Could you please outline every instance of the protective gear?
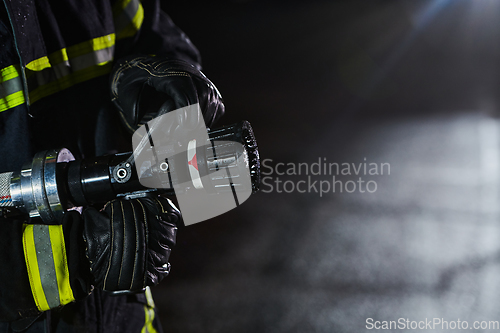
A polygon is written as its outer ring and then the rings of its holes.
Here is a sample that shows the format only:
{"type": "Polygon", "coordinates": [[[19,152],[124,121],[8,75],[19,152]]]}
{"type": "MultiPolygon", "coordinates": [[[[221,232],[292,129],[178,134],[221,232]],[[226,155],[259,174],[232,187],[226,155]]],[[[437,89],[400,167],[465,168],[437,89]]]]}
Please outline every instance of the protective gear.
{"type": "MultiPolygon", "coordinates": [[[[13,321],[17,320],[13,327],[19,327],[30,324],[39,316],[41,311],[60,307],[72,301],[85,299],[91,291],[91,277],[88,262],[85,255],[85,245],[82,235],[82,224],[69,217],[80,214],[76,212],[71,212],[61,225],[53,225],[25,224],[23,220],[15,220],[8,218],[0,218],[0,233],[3,237],[0,248],[0,264],[4,269],[0,275],[0,285],[2,286],[0,302],[0,321],[13,321]]],[[[4,331],[4,326],[0,322],[0,331],[4,331]]]]}
{"type": "Polygon", "coordinates": [[[102,213],[93,208],[88,208],[83,212],[84,224],[84,237],[87,244],[87,255],[96,286],[108,291],[141,291],[144,287],[157,285],[161,280],[169,274],[170,268],[168,261],[171,250],[175,243],[177,229],[176,224],[180,217],[180,213],[170,200],[160,197],[146,197],[144,198],[127,200],[119,199],[109,202],[104,208],[102,213]]]}
{"type": "MultiPolygon", "coordinates": [[[[130,131],[134,132],[139,126],[160,115],[187,106],[199,103],[206,127],[211,127],[213,123],[223,115],[225,110],[221,95],[213,83],[195,66],[182,60],[161,57],[139,56],[132,56],[120,60],[114,67],[111,76],[111,88],[112,100],[120,112],[122,119],[130,131]],[[155,99],[160,103],[154,103],[155,99]]],[[[178,119],[179,125],[185,129],[194,128],[201,120],[186,114],[183,119],[178,119]]]]}
{"type": "MultiPolygon", "coordinates": [[[[0,89],[0,172],[19,170],[25,162],[31,160],[35,152],[60,147],[68,147],[78,158],[130,150],[130,140],[126,137],[126,146],[120,146],[122,134],[117,125],[119,116],[109,99],[108,76],[115,60],[133,54],[155,54],[187,61],[195,66],[200,62],[199,52],[185,35],[161,9],[159,0],[70,0],[62,1],[39,0],[35,1],[4,1],[0,7],[0,84],[6,89],[0,89]]],[[[131,295],[113,295],[91,285],[92,279],[83,239],[84,221],[78,212],[70,212],[63,223],[64,247],[55,248],[47,247],[36,255],[49,266],[49,259],[56,265],[65,264],[64,257],[57,257],[65,250],[68,271],[62,270],[63,280],[68,278],[75,301],[64,305],[70,299],[67,284],[57,285],[61,302],[57,309],[45,311],[45,305],[37,304],[35,297],[50,291],[44,284],[33,291],[29,280],[44,273],[26,265],[35,262],[34,253],[23,246],[23,237],[29,237],[30,230],[24,223],[37,223],[1,217],[0,230],[0,266],[4,268],[0,276],[0,331],[55,332],[99,332],[104,331],[135,332],[161,330],[151,302],[147,302],[144,292],[131,295]]],[[[153,250],[152,240],[161,237],[149,231],[149,265],[145,265],[147,284],[162,276],[150,266],[159,267],[165,262],[166,250],[162,247],[153,250]],[[155,251],[164,255],[158,258],[155,251]]],[[[60,227],[56,227],[56,236],[60,236],[60,227]]],[[[33,239],[38,233],[33,226],[33,239]]],[[[106,253],[104,248],[93,253],[106,253]]],[[[152,213],[147,215],[148,227],[152,213]]],[[[50,309],[58,304],[51,301],[50,309]]]]}
{"type": "Polygon", "coordinates": [[[62,225],[26,225],[23,234],[23,247],[31,289],[38,311],[44,311],[73,302],[75,298],[71,287],[65,243],[62,225]]]}
{"type": "MultiPolygon", "coordinates": [[[[38,151],[60,147],[67,147],[78,157],[95,155],[106,153],[110,151],[116,152],[122,133],[117,133],[119,116],[109,99],[108,76],[116,60],[134,54],[156,54],[184,60],[197,66],[201,61],[198,51],[188,38],[161,9],[160,0],[68,0],[61,2],[46,0],[31,1],[3,1],[0,5],[0,79],[2,87],[0,94],[0,153],[0,171],[17,170],[38,151]],[[103,91],[106,98],[105,102],[100,98],[103,91]],[[67,124],[78,124],[77,128],[67,124]],[[104,110],[98,115],[97,109],[104,110]],[[104,140],[110,144],[103,145],[104,140]]],[[[126,149],[130,149],[130,142],[127,138],[126,149]]]]}

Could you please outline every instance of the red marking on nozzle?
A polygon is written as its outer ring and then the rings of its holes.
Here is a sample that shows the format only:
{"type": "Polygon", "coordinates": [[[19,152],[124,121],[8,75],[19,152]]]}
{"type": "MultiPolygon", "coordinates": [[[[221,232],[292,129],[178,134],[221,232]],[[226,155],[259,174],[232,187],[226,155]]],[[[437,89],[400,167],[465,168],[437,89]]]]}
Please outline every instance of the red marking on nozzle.
{"type": "Polygon", "coordinates": [[[189,165],[193,166],[197,171],[198,169],[197,160],[196,153],[190,161],[188,161],[188,165],[189,165]]]}

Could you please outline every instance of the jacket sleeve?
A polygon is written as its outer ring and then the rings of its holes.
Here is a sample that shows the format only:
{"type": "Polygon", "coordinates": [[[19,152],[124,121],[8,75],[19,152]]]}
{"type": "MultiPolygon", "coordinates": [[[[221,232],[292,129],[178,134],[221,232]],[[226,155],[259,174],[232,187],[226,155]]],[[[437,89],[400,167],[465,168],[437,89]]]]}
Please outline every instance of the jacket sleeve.
{"type": "Polygon", "coordinates": [[[90,273],[83,251],[84,247],[80,224],[69,221],[64,225],[52,225],[24,224],[21,220],[1,218],[0,229],[0,264],[2,268],[0,272],[0,321],[14,321],[21,318],[32,317],[50,309],[57,308],[74,301],[86,297],[90,291],[90,273]]]}
{"type": "Polygon", "coordinates": [[[195,65],[199,69],[201,69],[201,58],[199,52],[186,35],[180,28],[176,26],[170,17],[164,12],[161,9],[159,0],[116,0],[113,4],[113,9],[117,42],[116,45],[116,59],[132,54],[162,55],[183,60],[195,65]],[[129,14],[133,23],[127,28],[123,28],[122,18],[124,13],[136,4],[137,11],[132,10],[129,14]],[[137,31],[133,31],[134,24],[137,31]]]}

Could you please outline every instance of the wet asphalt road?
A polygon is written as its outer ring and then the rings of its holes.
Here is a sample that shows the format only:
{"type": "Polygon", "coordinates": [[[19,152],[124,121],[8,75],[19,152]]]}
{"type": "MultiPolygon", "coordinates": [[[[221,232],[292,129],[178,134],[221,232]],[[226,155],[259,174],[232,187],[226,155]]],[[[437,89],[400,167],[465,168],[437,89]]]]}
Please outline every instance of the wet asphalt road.
{"type": "MultiPolygon", "coordinates": [[[[437,318],[448,322],[467,321],[469,332],[487,331],[471,328],[475,321],[500,321],[500,212],[499,208],[500,124],[498,119],[500,83],[500,2],[489,0],[423,1],[204,2],[190,1],[164,7],[203,52],[205,73],[216,83],[225,98],[227,113],[224,125],[243,119],[252,122],[265,166],[263,190],[236,209],[218,218],[181,229],[172,261],[172,273],[153,293],[166,332],[364,332],[368,321],[423,321],[437,318]],[[328,165],[319,172],[312,166],[319,161],[328,165]],[[300,176],[292,167],[303,163],[300,176]]],[[[454,331],[443,324],[420,331],[439,332],[454,331]]]]}

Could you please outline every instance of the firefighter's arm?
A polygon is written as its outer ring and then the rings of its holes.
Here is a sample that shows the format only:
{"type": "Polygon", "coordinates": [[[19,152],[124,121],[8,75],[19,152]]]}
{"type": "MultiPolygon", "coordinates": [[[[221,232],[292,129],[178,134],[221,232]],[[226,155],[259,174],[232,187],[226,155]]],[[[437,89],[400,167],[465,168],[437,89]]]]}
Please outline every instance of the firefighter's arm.
{"type": "Polygon", "coordinates": [[[180,59],[192,64],[199,70],[201,69],[201,58],[199,52],[188,37],[172,20],[161,8],[160,4],[160,0],[112,0],[111,4],[113,8],[116,39],[116,43],[115,58],[117,59],[133,54],[152,54],[171,58],[180,59]]]}
{"type": "MultiPolygon", "coordinates": [[[[161,114],[191,105],[199,103],[206,127],[209,127],[224,114],[224,106],[221,95],[215,86],[201,71],[201,58],[199,52],[182,30],[178,28],[167,14],[162,11],[159,0],[131,0],[124,11],[134,9],[136,33],[130,34],[121,33],[119,16],[115,15],[115,26],[117,37],[115,57],[115,65],[111,74],[111,97],[129,131],[133,132],[141,125],[161,114]]],[[[121,0],[112,1],[114,9],[120,8],[121,0]]],[[[197,122],[191,118],[191,122],[197,122]]],[[[119,13],[123,11],[114,10],[119,13]]]]}
{"type": "Polygon", "coordinates": [[[2,254],[0,260],[2,266],[0,296],[0,321],[13,321],[34,318],[45,311],[61,307],[71,302],[84,298],[95,288],[111,291],[139,291],[146,287],[158,284],[169,272],[168,259],[176,237],[176,223],[181,214],[169,200],[157,196],[130,200],[120,199],[109,202],[101,212],[89,207],[81,215],[75,211],[65,213],[62,225],[24,224],[20,221],[8,220],[0,224],[2,254]]]}
{"type": "Polygon", "coordinates": [[[0,274],[1,292],[0,303],[0,321],[13,321],[20,318],[33,317],[46,310],[64,305],[76,299],[85,297],[90,290],[88,265],[85,260],[85,249],[82,236],[75,235],[76,228],[68,224],[51,226],[47,225],[26,224],[19,220],[3,219],[0,224],[1,246],[0,264],[2,268],[0,274]]]}

